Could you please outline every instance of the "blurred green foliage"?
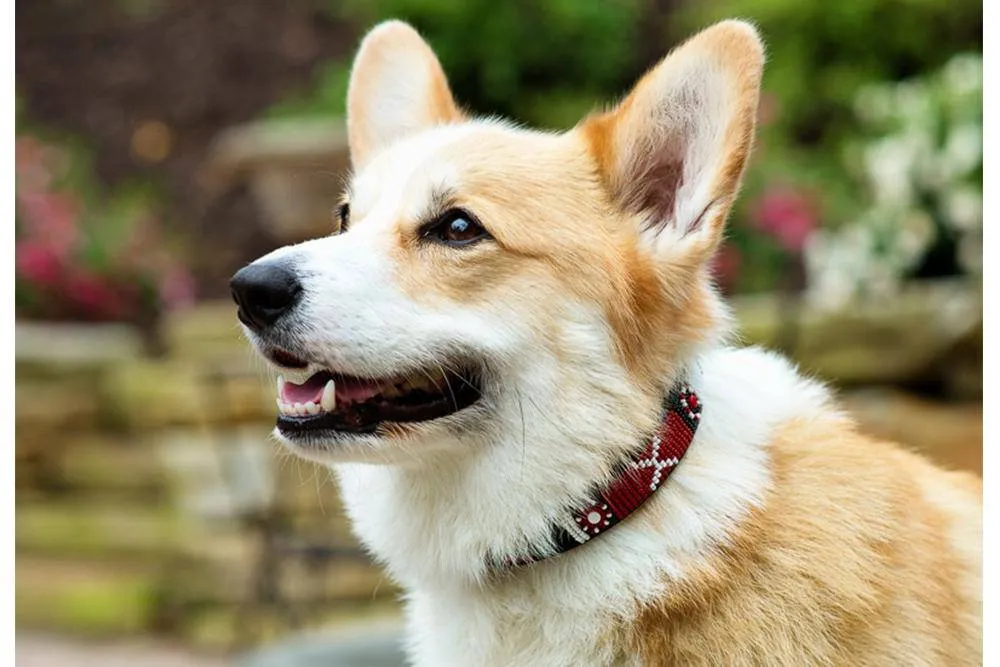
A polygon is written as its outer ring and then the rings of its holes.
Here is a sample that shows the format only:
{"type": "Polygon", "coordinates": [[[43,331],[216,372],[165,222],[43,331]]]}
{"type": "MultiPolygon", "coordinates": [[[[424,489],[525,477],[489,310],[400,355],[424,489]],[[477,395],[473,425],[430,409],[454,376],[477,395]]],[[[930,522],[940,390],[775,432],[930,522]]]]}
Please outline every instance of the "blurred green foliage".
{"type": "Polygon", "coordinates": [[[893,298],[903,281],[917,277],[982,275],[982,61],[980,53],[955,55],[944,67],[928,74],[898,82],[871,84],[863,87],[855,97],[856,114],[863,126],[863,135],[847,143],[848,166],[864,186],[866,208],[842,227],[815,232],[806,251],[811,296],[816,303],[829,307],[842,307],[853,298],[893,298]]]}
{"type": "MultiPolygon", "coordinates": [[[[564,128],[573,125],[581,116],[625,91],[642,68],[636,46],[644,3],[640,0],[514,0],[498,3],[491,0],[350,0],[330,3],[330,11],[357,24],[363,30],[384,19],[399,18],[411,23],[432,44],[446,71],[458,102],[476,113],[508,116],[539,127],[564,128]]],[[[343,112],[350,62],[330,63],[320,74],[317,87],[309,94],[283,103],[272,110],[275,115],[323,115],[343,112]]]]}
{"type": "Polygon", "coordinates": [[[982,3],[972,0],[854,0],[837,4],[818,0],[715,0],[691,4],[679,13],[679,24],[689,32],[726,17],[748,18],[757,25],[767,45],[768,58],[763,85],[763,109],[755,167],[748,177],[748,195],[775,179],[822,191],[826,222],[836,223],[857,214],[863,204],[843,161],[846,144],[864,130],[853,110],[855,96],[867,83],[903,80],[940,68],[954,53],[982,50],[982,3]]]}
{"type": "MultiPolygon", "coordinates": [[[[748,19],[759,27],[768,47],[757,147],[730,230],[730,244],[740,261],[734,287],[746,291],[773,288],[788,266],[797,261],[783,244],[754,224],[754,210],[771,190],[783,189],[815,202],[815,225],[835,227],[860,215],[869,205],[865,184],[850,165],[852,144],[867,131],[854,109],[855,96],[867,85],[908,79],[937,69],[956,53],[982,51],[982,5],[974,0],[853,0],[844,4],[813,0],[562,0],[506,2],[434,0],[330,0],[330,11],[355,23],[361,33],[377,21],[395,17],[409,21],[427,38],[441,59],[459,102],[476,112],[509,116],[534,126],[560,128],[571,126],[584,114],[623,95],[641,72],[683,39],[719,19],[748,19]]],[[[322,115],[343,113],[350,62],[329,63],[313,92],[273,109],[276,115],[322,115]]]]}

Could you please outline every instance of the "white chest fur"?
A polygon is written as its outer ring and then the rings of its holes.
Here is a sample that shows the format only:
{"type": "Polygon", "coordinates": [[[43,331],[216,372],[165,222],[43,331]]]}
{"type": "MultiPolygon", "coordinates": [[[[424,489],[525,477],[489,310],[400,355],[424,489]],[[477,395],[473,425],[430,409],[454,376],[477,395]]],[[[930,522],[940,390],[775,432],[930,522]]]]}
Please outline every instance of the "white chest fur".
{"type": "Polygon", "coordinates": [[[466,665],[629,665],[631,659],[615,650],[611,630],[634,617],[638,606],[659,596],[697,563],[714,543],[722,542],[750,508],[761,503],[769,484],[768,439],[775,426],[791,418],[833,418],[825,388],[801,377],[783,358],[759,350],[722,348],[699,356],[688,379],[704,403],[703,419],[688,453],[666,484],[635,514],[606,535],[568,554],[510,572],[499,580],[484,579],[476,547],[498,519],[507,494],[501,486],[505,471],[496,471],[497,488],[454,484],[454,471],[423,475],[408,474],[389,466],[351,464],[336,466],[346,507],[357,534],[405,589],[408,639],[415,664],[439,667],[466,665]],[[490,516],[483,516],[482,494],[489,496],[490,516]]]}

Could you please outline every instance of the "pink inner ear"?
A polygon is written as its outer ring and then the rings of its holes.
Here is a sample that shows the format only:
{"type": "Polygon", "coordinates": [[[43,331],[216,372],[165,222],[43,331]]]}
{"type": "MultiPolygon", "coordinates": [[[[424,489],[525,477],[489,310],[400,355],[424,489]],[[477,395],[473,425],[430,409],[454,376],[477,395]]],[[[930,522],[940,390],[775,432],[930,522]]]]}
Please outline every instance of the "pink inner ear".
{"type": "Polygon", "coordinates": [[[708,105],[701,90],[682,88],[650,103],[630,105],[619,110],[616,124],[623,135],[619,144],[623,160],[620,164],[620,198],[625,207],[630,211],[647,217],[647,226],[651,229],[671,225],[683,226],[683,233],[692,232],[692,220],[677,220],[678,213],[687,211],[688,205],[680,200],[686,172],[690,178],[692,171],[686,161],[710,160],[710,155],[692,155],[691,151],[705,131],[703,124],[713,122],[707,111],[708,105]]]}
{"type": "Polygon", "coordinates": [[[677,194],[682,182],[683,172],[683,162],[675,155],[650,155],[648,162],[640,166],[641,173],[630,183],[625,186],[634,190],[626,196],[630,208],[635,212],[648,215],[648,226],[653,227],[666,224],[674,218],[677,194]]]}

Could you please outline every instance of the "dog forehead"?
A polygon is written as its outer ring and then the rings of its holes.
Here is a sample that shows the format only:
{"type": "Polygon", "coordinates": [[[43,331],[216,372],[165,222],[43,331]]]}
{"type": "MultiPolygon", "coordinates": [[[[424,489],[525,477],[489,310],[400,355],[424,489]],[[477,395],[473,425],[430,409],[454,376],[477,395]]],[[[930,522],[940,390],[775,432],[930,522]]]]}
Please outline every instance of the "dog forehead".
{"type": "Polygon", "coordinates": [[[537,182],[541,165],[557,152],[548,150],[555,147],[554,136],[517,128],[498,121],[478,120],[455,125],[437,127],[399,141],[382,152],[354,178],[351,188],[352,209],[367,216],[377,213],[415,217],[424,212],[429,194],[437,192],[455,192],[461,196],[465,190],[492,185],[502,187],[511,185],[510,179],[534,174],[530,180],[537,182]]]}
{"type": "Polygon", "coordinates": [[[447,148],[461,142],[478,128],[468,125],[453,125],[434,128],[404,139],[385,149],[353,179],[351,186],[352,209],[368,216],[382,211],[390,213],[416,215],[426,202],[423,193],[427,193],[433,188],[454,187],[458,182],[461,165],[451,158],[447,148]]]}

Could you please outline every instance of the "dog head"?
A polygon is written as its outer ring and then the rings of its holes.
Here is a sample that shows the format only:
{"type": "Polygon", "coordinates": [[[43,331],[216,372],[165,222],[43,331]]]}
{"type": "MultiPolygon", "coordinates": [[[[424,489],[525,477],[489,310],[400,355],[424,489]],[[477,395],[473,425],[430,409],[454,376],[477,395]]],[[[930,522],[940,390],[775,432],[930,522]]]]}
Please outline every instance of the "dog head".
{"type": "Polygon", "coordinates": [[[376,26],[365,38],[354,63],[348,95],[348,128],[353,174],[338,213],[339,229],[330,236],[277,250],[236,273],[231,285],[248,335],[261,354],[298,382],[279,380],[279,438],[301,455],[322,461],[421,461],[437,453],[472,454],[505,438],[518,446],[544,432],[551,438],[612,429],[618,433],[650,424],[664,392],[696,348],[717,338],[727,315],[711,284],[710,268],[751,147],[763,60],[762,45],[753,27],[736,21],[721,22],[690,39],[648,72],[621,103],[563,133],[532,132],[501,121],[470,118],[456,105],[441,67],[430,47],[406,24],[393,21],[376,26]]]}

